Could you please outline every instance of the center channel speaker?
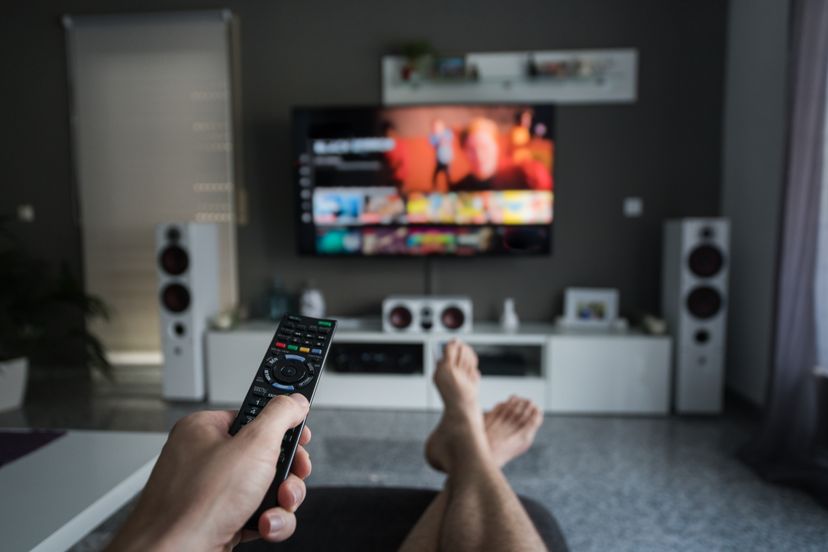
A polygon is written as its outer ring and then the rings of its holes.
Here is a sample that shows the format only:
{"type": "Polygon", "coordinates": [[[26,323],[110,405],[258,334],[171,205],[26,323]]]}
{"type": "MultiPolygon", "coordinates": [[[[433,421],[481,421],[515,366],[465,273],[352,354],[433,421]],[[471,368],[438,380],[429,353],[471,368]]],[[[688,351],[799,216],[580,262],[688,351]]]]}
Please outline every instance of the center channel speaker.
{"type": "Polygon", "coordinates": [[[727,298],[729,263],[729,222],[720,218],[693,218],[667,221],[665,225],[662,276],[662,306],[669,331],[674,339],[674,403],[676,411],[682,413],[714,414],[722,411],[726,333],[727,298]]]}
{"type": "Polygon", "coordinates": [[[426,332],[443,333],[466,333],[471,331],[473,315],[472,302],[470,298],[462,296],[431,296],[398,295],[387,297],[383,302],[382,308],[383,320],[383,331],[393,333],[422,333],[426,332]]]}
{"type": "Polygon", "coordinates": [[[162,390],[164,398],[178,400],[203,400],[206,394],[205,381],[204,338],[209,318],[217,314],[221,308],[220,247],[220,233],[217,225],[196,223],[159,224],[156,228],[156,257],[159,288],[161,342],[164,361],[162,376],[162,390]]]}

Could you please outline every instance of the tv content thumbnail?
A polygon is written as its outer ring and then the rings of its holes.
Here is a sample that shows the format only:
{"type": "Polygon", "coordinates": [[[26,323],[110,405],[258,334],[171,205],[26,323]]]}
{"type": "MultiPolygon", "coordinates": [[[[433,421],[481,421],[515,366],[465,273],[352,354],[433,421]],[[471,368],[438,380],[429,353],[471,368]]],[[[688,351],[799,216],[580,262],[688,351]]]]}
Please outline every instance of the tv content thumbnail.
{"type": "Polygon", "coordinates": [[[302,109],[294,111],[294,138],[298,156],[297,182],[300,200],[299,250],[303,253],[326,255],[437,255],[546,254],[550,249],[554,199],[554,147],[552,106],[431,106],[427,107],[302,109]]]}

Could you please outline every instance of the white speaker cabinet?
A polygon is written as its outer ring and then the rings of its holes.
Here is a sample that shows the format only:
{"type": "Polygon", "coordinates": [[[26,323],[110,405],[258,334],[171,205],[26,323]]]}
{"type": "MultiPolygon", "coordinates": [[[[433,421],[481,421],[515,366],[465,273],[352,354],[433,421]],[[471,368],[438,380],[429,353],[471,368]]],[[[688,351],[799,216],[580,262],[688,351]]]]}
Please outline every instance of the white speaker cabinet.
{"type": "Polygon", "coordinates": [[[668,328],[675,341],[674,371],[675,375],[674,403],[677,413],[716,414],[722,411],[726,336],[727,298],[729,263],[729,225],[727,220],[719,218],[693,218],[668,221],[664,229],[662,285],[662,309],[668,328]]]}
{"type": "Polygon", "coordinates": [[[204,366],[204,338],[209,318],[217,314],[221,306],[219,229],[217,225],[196,223],[170,223],[158,225],[156,231],[157,271],[159,284],[160,320],[162,351],[164,360],[162,374],[162,393],[164,398],[176,400],[202,400],[206,397],[204,366]]]}

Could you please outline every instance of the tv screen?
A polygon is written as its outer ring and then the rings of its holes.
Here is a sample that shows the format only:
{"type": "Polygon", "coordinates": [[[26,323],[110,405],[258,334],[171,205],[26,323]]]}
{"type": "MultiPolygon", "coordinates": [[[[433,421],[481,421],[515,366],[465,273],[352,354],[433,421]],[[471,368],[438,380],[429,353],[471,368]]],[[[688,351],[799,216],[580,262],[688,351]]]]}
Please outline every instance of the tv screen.
{"type": "Polygon", "coordinates": [[[294,145],[297,157],[298,247],[300,254],[331,256],[417,256],[538,255],[550,253],[554,198],[554,107],[549,105],[443,106],[331,108],[296,108],[293,114],[294,145]]]}

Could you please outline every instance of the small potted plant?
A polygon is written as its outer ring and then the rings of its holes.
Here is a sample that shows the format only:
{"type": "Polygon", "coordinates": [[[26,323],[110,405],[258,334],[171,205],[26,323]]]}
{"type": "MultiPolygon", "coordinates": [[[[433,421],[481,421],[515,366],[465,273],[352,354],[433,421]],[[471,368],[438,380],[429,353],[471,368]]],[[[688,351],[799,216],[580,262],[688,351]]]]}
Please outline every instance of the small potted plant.
{"type": "Polygon", "coordinates": [[[34,360],[46,364],[76,364],[82,360],[87,367],[99,369],[106,375],[110,375],[110,367],[100,341],[86,330],[85,322],[96,317],[108,318],[107,308],[100,299],[86,294],[64,263],[56,275],[46,263],[30,258],[8,229],[9,219],[0,218],[0,411],[18,408],[23,404],[30,361],[34,360]]]}
{"type": "Polygon", "coordinates": [[[400,46],[400,50],[406,61],[401,70],[401,79],[404,81],[416,80],[421,77],[429,74],[431,66],[431,57],[434,51],[430,43],[424,40],[417,40],[404,43],[400,46]]]}

